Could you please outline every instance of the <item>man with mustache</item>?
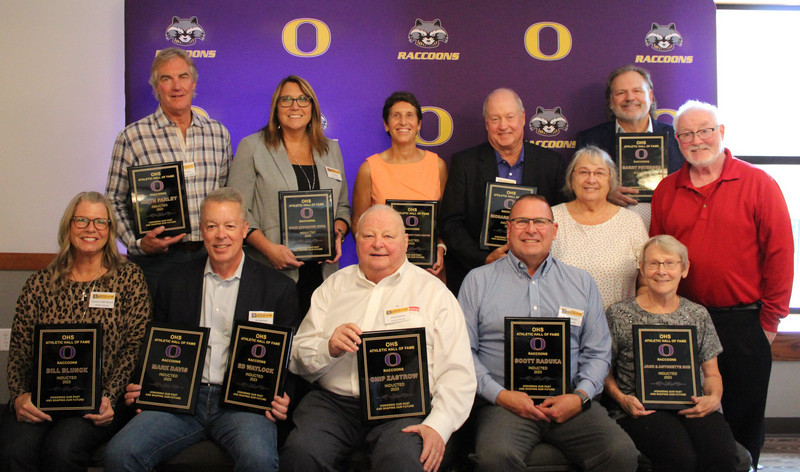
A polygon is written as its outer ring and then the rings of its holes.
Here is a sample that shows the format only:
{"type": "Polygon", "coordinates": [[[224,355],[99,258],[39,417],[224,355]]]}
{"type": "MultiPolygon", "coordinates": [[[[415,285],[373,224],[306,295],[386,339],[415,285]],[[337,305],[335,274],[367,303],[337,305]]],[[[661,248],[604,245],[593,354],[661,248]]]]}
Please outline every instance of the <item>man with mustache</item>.
{"type": "MultiPolygon", "coordinates": [[[[684,162],[676,142],[673,138],[674,133],[671,126],[655,120],[657,107],[651,78],[648,71],[635,65],[626,65],[611,72],[607,81],[605,95],[607,102],[606,109],[610,121],[577,133],[577,150],[589,145],[595,145],[609,153],[612,157],[616,156],[615,134],[620,133],[667,133],[669,146],[668,172],[671,173],[678,170],[684,162]]],[[[628,187],[619,187],[615,194],[609,197],[612,202],[624,207],[638,202],[626,194],[637,193],[637,191],[628,187]]]]}
{"type": "Polygon", "coordinates": [[[721,122],[717,108],[707,103],[688,101],[677,110],[674,122],[675,135],[686,162],[681,169],[665,178],[655,190],[652,200],[651,236],[669,233],[689,248],[692,270],[678,290],[679,295],[706,306],[710,313],[724,350],[718,359],[725,389],[721,407],[736,439],[750,451],[755,466],[764,440],[764,415],[772,360],[770,345],[775,337],[780,319],[788,314],[793,278],[793,236],[786,202],[776,182],[763,171],[735,158],[723,145],[725,126],[721,122]]]}

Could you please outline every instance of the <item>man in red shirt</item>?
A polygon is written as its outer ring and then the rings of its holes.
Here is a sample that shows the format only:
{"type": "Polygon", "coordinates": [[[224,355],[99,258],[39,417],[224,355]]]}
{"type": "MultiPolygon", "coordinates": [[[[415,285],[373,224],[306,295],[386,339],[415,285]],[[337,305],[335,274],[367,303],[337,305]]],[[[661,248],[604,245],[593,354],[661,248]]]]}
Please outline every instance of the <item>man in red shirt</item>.
{"type": "Polygon", "coordinates": [[[736,439],[749,450],[756,465],[764,438],[764,416],[771,365],[771,343],[775,337],[780,319],[788,314],[792,286],[794,248],[788,208],[777,183],[763,171],[735,158],[722,144],[725,128],[720,122],[717,108],[707,103],[689,101],[679,108],[674,120],[675,135],[686,162],[681,169],[665,178],[655,190],[652,201],[651,235],[671,234],[688,247],[692,270],[680,286],[679,294],[707,306],[725,351],[718,358],[725,390],[722,400],[723,411],[736,439]]]}

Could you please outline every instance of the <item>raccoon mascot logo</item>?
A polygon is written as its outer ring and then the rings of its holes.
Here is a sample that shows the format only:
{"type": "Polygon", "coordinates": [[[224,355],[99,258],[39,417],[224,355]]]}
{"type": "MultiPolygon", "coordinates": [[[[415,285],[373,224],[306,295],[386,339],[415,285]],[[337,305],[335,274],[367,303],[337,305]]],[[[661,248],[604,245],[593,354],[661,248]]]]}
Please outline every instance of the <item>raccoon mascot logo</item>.
{"type": "Polygon", "coordinates": [[[530,130],[535,132],[540,135],[545,136],[556,136],[562,131],[568,131],[568,121],[563,115],[560,106],[553,109],[544,109],[541,107],[537,107],[536,112],[530,121],[529,126],[530,130]]]}
{"type": "Polygon", "coordinates": [[[672,51],[676,45],[681,47],[683,39],[679,32],[677,31],[674,23],[670,23],[669,25],[661,25],[653,23],[650,31],[646,36],[645,41],[647,46],[658,52],[665,52],[672,51]]]}
{"type": "Polygon", "coordinates": [[[448,35],[445,29],[442,28],[440,20],[436,19],[432,21],[424,21],[420,19],[416,19],[415,26],[409,31],[409,42],[417,45],[423,48],[434,48],[438,47],[440,43],[448,43],[448,35]]]}
{"type": "Polygon", "coordinates": [[[166,39],[179,46],[188,46],[193,44],[198,40],[204,40],[205,33],[203,28],[198,24],[196,16],[186,19],[173,16],[172,23],[166,30],[166,39]]]}

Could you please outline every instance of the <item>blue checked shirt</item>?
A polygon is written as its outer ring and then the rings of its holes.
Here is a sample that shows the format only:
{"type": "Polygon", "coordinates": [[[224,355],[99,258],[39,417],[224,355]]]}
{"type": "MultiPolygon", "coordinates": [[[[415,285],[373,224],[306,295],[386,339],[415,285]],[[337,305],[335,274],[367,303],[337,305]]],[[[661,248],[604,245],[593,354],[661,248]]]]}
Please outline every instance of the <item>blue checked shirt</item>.
{"type": "Polygon", "coordinates": [[[561,306],[583,311],[581,326],[571,325],[570,367],[573,388],[585,391],[592,398],[602,391],[604,380],[609,370],[611,355],[611,340],[599,292],[594,281],[588,272],[565,264],[549,255],[532,277],[528,275],[526,266],[509,251],[508,256],[495,262],[472,270],[466,277],[457,298],[465,316],[478,383],[477,394],[494,404],[497,396],[504,388],[504,317],[557,317],[561,306]]]}
{"type": "Polygon", "coordinates": [[[131,209],[127,168],[133,166],[179,161],[194,163],[195,176],[185,176],[188,203],[192,232],[186,235],[182,241],[201,241],[200,226],[200,204],[209,192],[226,184],[229,165],[232,159],[232,152],[229,131],[220,123],[192,112],[192,123],[186,133],[185,150],[181,145],[179,127],[170,121],[159,106],[155,113],[127,126],[118,136],[115,143],[106,188],[106,195],[113,207],[119,224],[119,238],[126,246],[129,254],[141,255],[140,242],[136,240],[130,213],[131,209]]]}

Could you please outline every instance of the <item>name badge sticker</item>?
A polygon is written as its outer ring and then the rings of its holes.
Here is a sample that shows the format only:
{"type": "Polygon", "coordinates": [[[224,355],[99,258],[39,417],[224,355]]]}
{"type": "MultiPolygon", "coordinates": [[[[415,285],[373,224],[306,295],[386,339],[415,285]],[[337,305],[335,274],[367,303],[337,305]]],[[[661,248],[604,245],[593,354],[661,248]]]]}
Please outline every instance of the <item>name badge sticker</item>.
{"type": "Polygon", "coordinates": [[[406,307],[400,307],[392,309],[389,309],[385,311],[384,321],[386,325],[398,323],[410,320],[411,312],[418,312],[420,311],[419,307],[415,306],[410,306],[406,307]]]}
{"type": "Polygon", "coordinates": [[[113,309],[114,307],[116,295],[115,292],[96,292],[92,291],[90,295],[89,304],[89,308],[104,308],[113,309]]]}
{"type": "Polygon", "coordinates": [[[558,316],[560,318],[569,318],[571,326],[576,326],[580,327],[582,324],[584,312],[583,310],[560,306],[558,316]]]}
{"type": "Polygon", "coordinates": [[[249,311],[248,321],[272,325],[274,320],[274,312],[268,311],[249,311]]]}
{"type": "Polygon", "coordinates": [[[196,174],[195,163],[193,162],[183,162],[184,177],[194,177],[196,174]]]}
{"type": "Polygon", "coordinates": [[[337,169],[329,167],[325,167],[328,177],[334,180],[341,182],[342,178],[341,171],[337,169]]]}
{"type": "Polygon", "coordinates": [[[495,181],[501,183],[511,184],[515,184],[517,183],[515,180],[506,178],[498,177],[496,177],[495,181]]]}

